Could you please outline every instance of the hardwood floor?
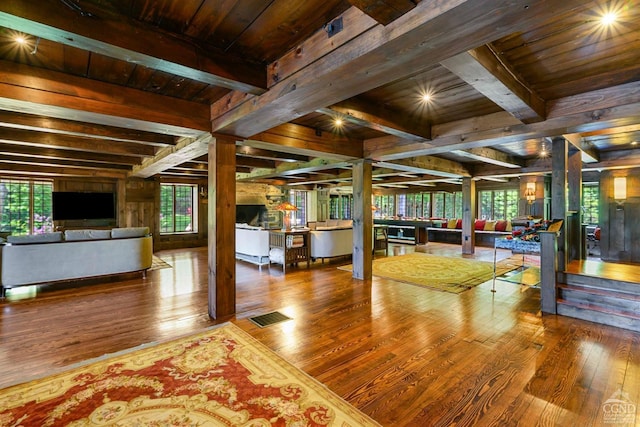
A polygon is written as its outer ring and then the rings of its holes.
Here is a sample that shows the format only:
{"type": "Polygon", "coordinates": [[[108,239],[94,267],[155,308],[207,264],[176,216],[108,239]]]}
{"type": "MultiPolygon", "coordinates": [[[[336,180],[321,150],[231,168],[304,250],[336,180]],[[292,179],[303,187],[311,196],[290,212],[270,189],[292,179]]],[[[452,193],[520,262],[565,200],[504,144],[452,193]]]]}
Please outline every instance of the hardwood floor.
{"type": "MultiPolygon", "coordinates": [[[[248,263],[237,262],[237,314],[231,320],[286,359],[321,382],[385,426],[480,426],[540,425],[577,426],[604,425],[604,403],[620,389],[637,409],[640,398],[640,334],[569,318],[539,314],[539,290],[497,280],[495,293],[491,293],[491,281],[458,295],[435,291],[375,277],[370,281],[353,280],[349,272],[335,268],[350,261],[344,259],[323,264],[315,262],[310,269],[290,267],[284,275],[280,266],[258,268],[248,263]],[[277,310],[294,319],[261,329],[247,318],[277,310]]],[[[0,388],[80,361],[154,341],[160,341],[194,332],[216,323],[207,316],[207,248],[198,248],[158,252],[172,267],[148,272],[147,277],[76,287],[62,286],[32,287],[10,292],[8,298],[0,304],[0,388]]],[[[460,246],[431,243],[417,250],[460,257],[460,246]]],[[[492,261],[493,249],[476,248],[475,258],[492,261]]],[[[390,256],[412,251],[415,247],[393,245],[390,256]]],[[[640,417],[632,412],[633,422],[613,425],[640,425],[640,417]]],[[[500,251],[500,258],[511,255],[500,251]]]]}

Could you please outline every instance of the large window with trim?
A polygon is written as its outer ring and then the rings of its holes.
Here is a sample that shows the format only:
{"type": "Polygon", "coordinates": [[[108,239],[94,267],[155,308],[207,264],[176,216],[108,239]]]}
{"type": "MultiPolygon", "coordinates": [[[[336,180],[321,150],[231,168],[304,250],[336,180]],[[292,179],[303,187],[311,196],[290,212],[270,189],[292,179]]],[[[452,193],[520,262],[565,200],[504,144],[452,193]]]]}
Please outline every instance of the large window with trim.
{"type": "Polygon", "coordinates": [[[505,190],[483,190],[478,193],[478,218],[492,220],[502,220],[511,219],[518,216],[518,209],[519,195],[517,189],[507,189],[505,190]]]}
{"type": "Polygon", "coordinates": [[[198,188],[196,184],[161,184],[160,209],[160,234],[193,233],[197,233],[197,214],[198,188]]]}
{"type": "Polygon", "coordinates": [[[353,196],[350,194],[341,194],[337,195],[330,195],[330,202],[329,211],[330,219],[351,219],[352,215],[353,201],[353,196]]]}
{"type": "Polygon", "coordinates": [[[0,179],[0,231],[10,233],[14,235],[27,234],[40,234],[53,231],[52,208],[52,198],[53,186],[52,182],[31,180],[0,179]]]}
{"type": "Polygon", "coordinates": [[[290,193],[289,202],[295,206],[296,206],[297,210],[293,212],[292,225],[297,226],[305,226],[307,223],[307,191],[299,190],[291,190],[290,193]]]}
{"type": "Polygon", "coordinates": [[[595,225],[599,223],[599,201],[600,191],[598,183],[583,184],[583,191],[582,195],[583,199],[583,223],[595,225]]]}

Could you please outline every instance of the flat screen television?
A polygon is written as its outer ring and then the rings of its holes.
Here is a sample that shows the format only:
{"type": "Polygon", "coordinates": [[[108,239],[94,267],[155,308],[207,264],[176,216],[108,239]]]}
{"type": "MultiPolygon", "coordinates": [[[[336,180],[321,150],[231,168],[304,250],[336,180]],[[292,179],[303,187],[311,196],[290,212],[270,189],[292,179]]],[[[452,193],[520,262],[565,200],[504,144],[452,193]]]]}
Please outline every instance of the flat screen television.
{"type": "Polygon", "coordinates": [[[116,219],[116,211],[115,194],[111,192],[54,192],[52,194],[52,212],[53,220],[73,220],[116,219]]]}

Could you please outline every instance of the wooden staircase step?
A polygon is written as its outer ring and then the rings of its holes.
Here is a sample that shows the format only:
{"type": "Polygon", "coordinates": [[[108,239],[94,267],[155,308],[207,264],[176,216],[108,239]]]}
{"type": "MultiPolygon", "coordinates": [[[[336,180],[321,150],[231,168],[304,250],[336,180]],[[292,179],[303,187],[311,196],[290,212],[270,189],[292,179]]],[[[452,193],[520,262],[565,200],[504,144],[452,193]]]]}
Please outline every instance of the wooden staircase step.
{"type": "Polygon", "coordinates": [[[631,311],[621,310],[617,310],[613,308],[609,308],[594,304],[588,304],[558,299],[557,302],[557,313],[562,315],[612,326],[630,330],[640,332],[640,314],[631,311]]]}
{"type": "Polygon", "coordinates": [[[604,296],[614,296],[618,298],[626,299],[640,302],[640,294],[635,294],[623,291],[620,291],[607,288],[599,288],[586,286],[565,284],[561,283],[557,285],[559,289],[573,290],[595,295],[604,296]]]}
{"type": "Polygon", "coordinates": [[[612,279],[608,279],[600,277],[573,273],[563,272],[558,275],[559,282],[569,285],[593,288],[602,289],[607,289],[620,292],[625,292],[631,294],[640,294],[640,284],[634,282],[612,279]]]}

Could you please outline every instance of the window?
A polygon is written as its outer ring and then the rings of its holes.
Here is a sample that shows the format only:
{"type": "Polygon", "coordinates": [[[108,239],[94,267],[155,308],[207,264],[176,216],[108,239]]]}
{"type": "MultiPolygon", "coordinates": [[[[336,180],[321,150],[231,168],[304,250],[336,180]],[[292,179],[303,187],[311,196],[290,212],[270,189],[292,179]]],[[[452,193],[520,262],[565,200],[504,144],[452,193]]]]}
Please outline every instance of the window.
{"type": "Polygon", "coordinates": [[[445,200],[443,192],[436,192],[432,194],[433,203],[432,206],[433,210],[431,215],[436,218],[445,218],[445,200]]]}
{"type": "Polygon", "coordinates": [[[583,184],[583,191],[582,195],[583,199],[583,211],[584,215],[583,222],[589,224],[594,224],[594,225],[599,223],[599,186],[596,184],[583,184]]]}
{"type": "Polygon", "coordinates": [[[479,207],[478,218],[492,220],[501,220],[510,219],[518,216],[518,203],[519,199],[518,190],[512,189],[508,190],[485,190],[479,192],[479,207]]]}
{"type": "Polygon", "coordinates": [[[193,233],[197,232],[197,185],[185,184],[161,184],[160,209],[160,233],[168,234],[173,233],[193,233]]]}
{"type": "Polygon", "coordinates": [[[44,181],[18,180],[0,180],[0,231],[9,232],[14,235],[23,234],[40,234],[53,231],[51,194],[53,190],[53,183],[44,181]]]}
{"type": "Polygon", "coordinates": [[[353,197],[350,193],[346,195],[330,195],[330,219],[352,219],[352,213],[353,197]]]}
{"type": "Polygon", "coordinates": [[[395,216],[395,200],[393,195],[380,195],[374,197],[374,202],[377,209],[375,213],[375,216],[380,218],[391,217],[395,216]]]}
{"type": "Polygon", "coordinates": [[[293,212],[293,216],[292,225],[299,226],[305,226],[307,223],[307,191],[293,190],[290,193],[290,198],[289,202],[296,206],[297,210],[293,212]]]}

